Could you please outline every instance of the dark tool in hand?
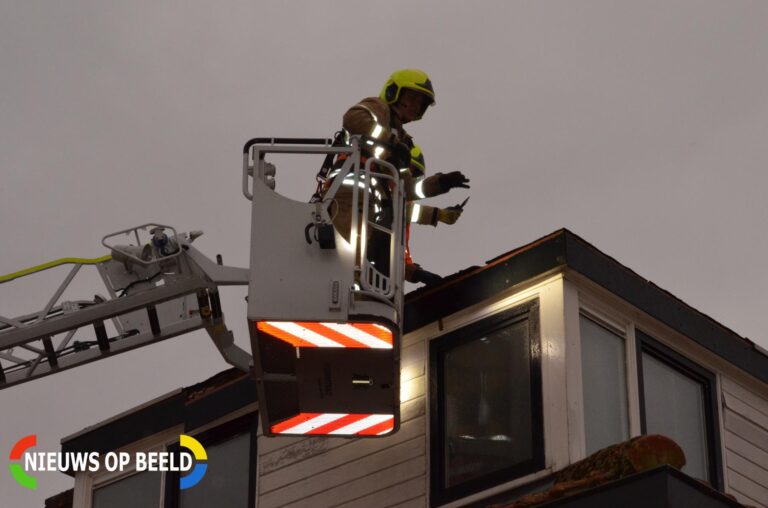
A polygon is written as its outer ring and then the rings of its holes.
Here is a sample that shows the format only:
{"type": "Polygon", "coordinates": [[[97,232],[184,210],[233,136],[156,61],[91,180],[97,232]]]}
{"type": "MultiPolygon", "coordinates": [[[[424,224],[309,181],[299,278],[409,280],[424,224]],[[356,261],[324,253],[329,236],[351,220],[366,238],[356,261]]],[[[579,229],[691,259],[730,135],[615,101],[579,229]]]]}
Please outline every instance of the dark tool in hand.
{"type": "Polygon", "coordinates": [[[469,199],[469,197],[467,197],[461,204],[450,206],[452,207],[448,207],[448,209],[455,210],[462,210],[463,212],[464,207],[468,201],[469,199]]]}

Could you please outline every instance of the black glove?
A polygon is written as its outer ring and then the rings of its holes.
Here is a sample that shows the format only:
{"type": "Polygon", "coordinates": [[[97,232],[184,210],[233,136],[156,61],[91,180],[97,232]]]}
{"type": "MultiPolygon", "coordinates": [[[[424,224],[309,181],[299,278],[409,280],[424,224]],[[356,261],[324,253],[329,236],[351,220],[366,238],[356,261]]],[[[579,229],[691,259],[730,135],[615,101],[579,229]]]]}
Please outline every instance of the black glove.
{"type": "Polygon", "coordinates": [[[438,275],[425,270],[421,268],[417,268],[413,273],[411,278],[411,282],[418,283],[423,283],[427,286],[430,286],[438,284],[442,281],[442,277],[438,275]]]}
{"type": "Polygon", "coordinates": [[[464,188],[470,188],[468,184],[470,180],[465,177],[460,171],[454,171],[446,174],[440,174],[438,182],[443,192],[448,192],[450,189],[459,187],[464,188]]]}

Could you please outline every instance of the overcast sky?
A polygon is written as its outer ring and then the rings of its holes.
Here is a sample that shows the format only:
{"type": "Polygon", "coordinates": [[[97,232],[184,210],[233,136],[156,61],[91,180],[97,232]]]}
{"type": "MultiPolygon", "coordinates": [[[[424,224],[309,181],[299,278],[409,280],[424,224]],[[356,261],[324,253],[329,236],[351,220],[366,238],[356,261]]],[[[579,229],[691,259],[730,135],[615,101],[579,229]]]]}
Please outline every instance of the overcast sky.
{"type": "MultiPolygon", "coordinates": [[[[2,1],[0,10],[0,275],[59,257],[104,255],[101,236],[150,221],[172,224],[180,231],[205,230],[196,245],[211,256],[222,252],[226,264],[247,266],[249,250],[249,205],[240,192],[241,148],[246,139],[258,136],[326,137],[339,128],[342,112],[361,98],[377,94],[393,69],[419,67],[431,74],[438,104],[409,129],[425,152],[428,172],[462,170],[471,178],[472,187],[435,200],[447,206],[473,196],[457,225],[412,230],[412,249],[416,260],[429,270],[446,275],[486,260],[565,226],[619,261],[744,336],[768,348],[764,320],[768,302],[767,166],[768,160],[768,4],[764,1],[479,1],[383,2],[335,1],[2,1]]],[[[204,333],[197,333],[0,392],[0,453],[25,434],[38,433],[39,451],[57,451],[61,437],[183,385],[193,384],[226,367],[204,333]]],[[[16,315],[41,309],[67,270],[0,286],[0,315],[16,315]]],[[[69,478],[59,474],[41,475],[39,491],[26,492],[0,473],[0,505],[10,507],[42,506],[43,498],[72,486],[69,478]]],[[[278,166],[278,189],[302,200],[311,195],[315,163],[278,166]]],[[[242,345],[248,348],[242,288],[227,292],[223,308],[242,345]]],[[[106,292],[93,275],[76,285],[78,299],[106,292]]]]}

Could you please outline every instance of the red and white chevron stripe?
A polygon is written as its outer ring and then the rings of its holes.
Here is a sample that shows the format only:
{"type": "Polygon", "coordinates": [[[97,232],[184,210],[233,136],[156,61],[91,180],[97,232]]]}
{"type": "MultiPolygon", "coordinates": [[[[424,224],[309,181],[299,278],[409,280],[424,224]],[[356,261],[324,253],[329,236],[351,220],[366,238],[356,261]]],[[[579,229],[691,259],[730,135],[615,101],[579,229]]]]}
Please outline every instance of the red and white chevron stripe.
{"type": "Polygon", "coordinates": [[[323,347],[393,349],[393,334],[388,328],[374,323],[354,323],[263,321],[258,321],[256,325],[258,330],[276,338],[287,342],[297,347],[323,347]]]}
{"type": "Polygon", "coordinates": [[[287,435],[336,435],[341,436],[346,435],[379,436],[392,432],[394,425],[394,416],[385,414],[348,414],[326,413],[300,413],[300,414],[271,427],[272,433],[287,435]]]}

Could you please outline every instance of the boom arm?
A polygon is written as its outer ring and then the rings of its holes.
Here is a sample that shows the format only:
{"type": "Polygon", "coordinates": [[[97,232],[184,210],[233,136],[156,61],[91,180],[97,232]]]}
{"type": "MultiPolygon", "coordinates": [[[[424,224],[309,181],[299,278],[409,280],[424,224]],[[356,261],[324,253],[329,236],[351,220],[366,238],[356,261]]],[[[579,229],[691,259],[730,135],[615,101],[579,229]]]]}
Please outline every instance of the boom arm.
{"type": "Polygon", "coordinates": [[[248,285],[250,271],[246,269],[220,266],[190,244],[200,233],[166,235],[164,231],[170,227],[153,224],[145,225],[109,235],[102,242],[112,251],[112,255],[96,259],[66,258],[1,277],[1,285],[62,264],[73,265],[68,275],[41,310],[14,318],[0,317],[0,389],[35,379],[202,328],[206,330],[227,362],[246,372],[250,370],[251,356],[234,344],[232,333],[225,326],[217,287],[227,285],[248,285]],[[95,296],[93,300],[59,301],[82,267],[94,264],[105,284],[110,297],[95,296]],[[134,235],[137,245],[111,245],[107,240],[122,235],[134,235]],[[150,242],[142,245],[139,234],[147,230],[153,235],[150,242]]]}

